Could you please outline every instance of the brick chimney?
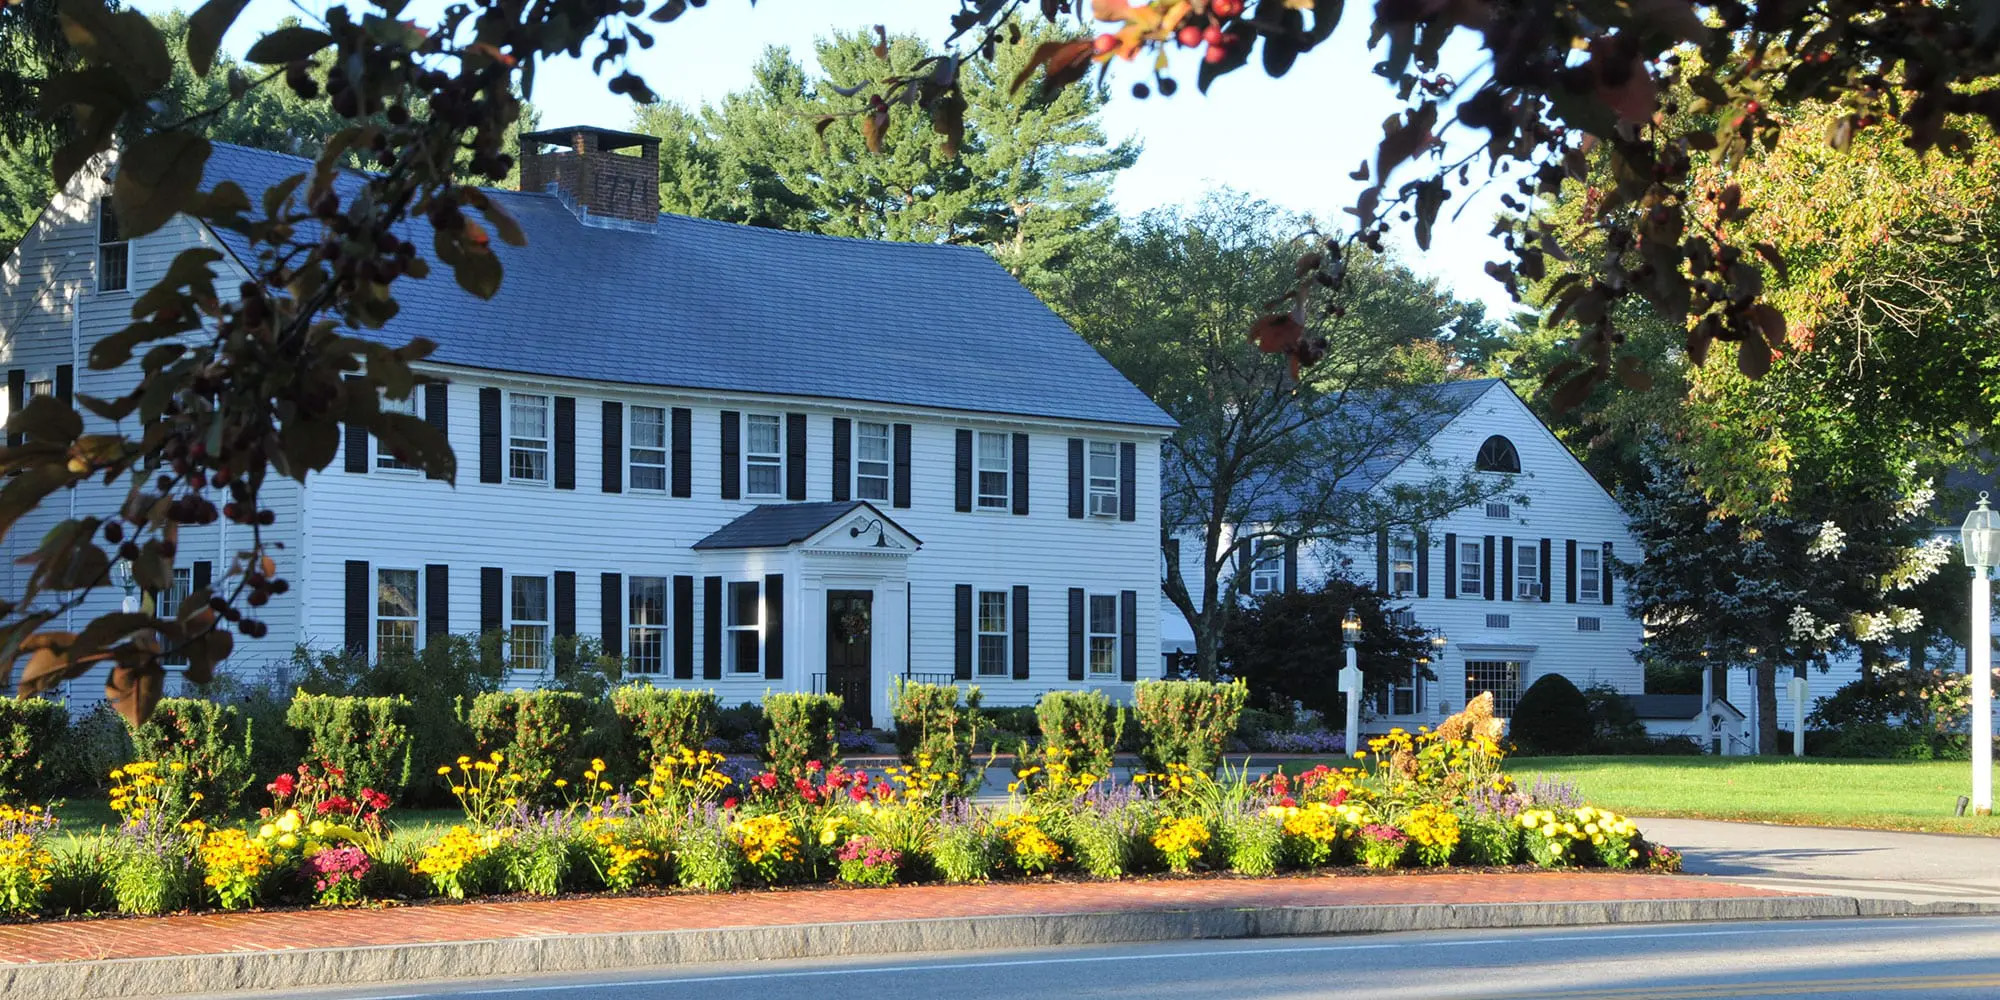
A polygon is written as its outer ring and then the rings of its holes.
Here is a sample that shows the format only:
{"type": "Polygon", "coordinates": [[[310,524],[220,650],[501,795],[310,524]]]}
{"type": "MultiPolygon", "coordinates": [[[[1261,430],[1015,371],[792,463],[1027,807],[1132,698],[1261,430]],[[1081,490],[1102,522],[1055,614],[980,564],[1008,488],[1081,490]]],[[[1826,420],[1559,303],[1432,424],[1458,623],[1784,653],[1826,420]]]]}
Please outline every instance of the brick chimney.
{"type": "Polygon", "coordinates": [[[525,133],[520,138],[520,183],[522,191],[539,192],[552,188],[585,224],[618,228],[633,224],[651,227],[659,215],[659,140],[655,137],[594,127],[580,126],[525,133]]]}

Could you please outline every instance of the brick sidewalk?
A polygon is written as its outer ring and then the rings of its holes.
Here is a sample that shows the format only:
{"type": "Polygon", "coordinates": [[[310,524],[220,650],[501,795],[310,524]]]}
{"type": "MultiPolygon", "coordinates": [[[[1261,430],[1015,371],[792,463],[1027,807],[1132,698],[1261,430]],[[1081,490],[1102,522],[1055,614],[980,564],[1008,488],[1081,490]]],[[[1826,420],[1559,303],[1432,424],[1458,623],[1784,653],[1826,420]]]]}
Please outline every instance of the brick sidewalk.
{"type": "Polygon", "coordinates": [[[1266,879],[1166,879],[1103,883],[1027,883],[975,886],[924,885],[886,889],[832,889],[410,906],[369,910],[320,910],[0,925],[0,964],[217,954],[629,932],[692,930],[904,919],[1272,907],[1421,904],[1591,902],[1770,897],[1781,893],[1691,877],[1580,872],[1377,876],[1332,875],[1266,879]]]}

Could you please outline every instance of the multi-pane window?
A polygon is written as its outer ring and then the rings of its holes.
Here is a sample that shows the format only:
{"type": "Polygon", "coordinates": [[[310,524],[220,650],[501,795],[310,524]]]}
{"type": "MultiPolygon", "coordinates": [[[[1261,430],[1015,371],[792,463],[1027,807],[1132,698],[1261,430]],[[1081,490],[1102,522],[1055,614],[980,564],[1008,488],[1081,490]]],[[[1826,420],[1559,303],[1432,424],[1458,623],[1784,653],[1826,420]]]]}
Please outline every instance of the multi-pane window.
{"type": "Polygon", "coordinates": [[[1480,596],[1483,592],[1484,555],[1481,543],[1476,541],[1463,541],[1459,543],[1458,564],[1458,588],[1461,595],[1472,597],[1480,596]]]}
{"type": "Polygon", "coordinates": [[[1282,582],[1284,543],[1277,539],[1259,538],[1252,541],[1252,567],[1250,579],[1250,591],[1254,596],[1272,593],[1280,589],[1282,582]]]}
{"type": "Polygon", "coordinates": [[[1399,673],[1393,676],[1389,685],[1378,693],[1376,706],[1378,714],[1405,716],[1420,714],[1423,710],[1423,682],[1416,666],[1412,665],[1408,673],[1399,673]]]}
{"type": "MultiPolygon", "coordinates": [[[[418,415],[415,392],[405,398],[397,399],[384,396],[380,401],[380,409],[386,413],[398,413],[414,417],[418,415]]],[[[418,468],[415,464],[398,460],[388,449],[380,447],[377,443],[376,467],[387,470],[414,470],[418,468]]]]}
{"type": "Polygon", "coordinates": [[[1088,512],[1091,516],[1119,517],[1119,460],[1118,447],[1115,442],[1092,441],[1087,444],[1087,490],[1088,512]]]}
{"type": "Polygon", "coordinates": [[[753,581],[729,583],[729,592],[727,629],[729,668],[734,673],[755,673],[761,670],[761,596],[759,584],[753,581]]]}
{"type": "Polygon", "coordinates": [[[745,469],[745,495],[757,497],[773,497],[781,495],[783,479],[782,429],[780,416],[772,414],[750,414],[745,417],[744,455],[745,469]]]}
{"type": "Polygon", "coordinates": [[[854,495],[858,500],[885,501],[890,499],[891,479],[891,428],[889,424],[872,422],[856,422],[854,426],[854,495]]]}
{"type": "Polygon", "coordinates": [[[26,388],[26,399],[32,399],[42,397],[53,396],[55,391],[53,381],[48,379],[35,379],[27,381],[26,388]]]}
{"type": "Polygon", "coordinates": [[[1465,697],[1468,702],[1485,692],[1491,692],[1494,697],[1494,714],[1501,718],[1511,718],[1520,697],[1522,664],[1517,661],[1467,661],[1466,666],[1466,680],[1465,697]]]}
{"type": "MultiPolygon", "coordinates": [[[[177,615],[180,605],[192,591],[192,572],[190,568],[181,567],[173,570],[171,586],[156,600],[155,614],[161,617],[173,617],[177,615]]],[[[185,665],[189,662],[184,650],[176,650],[163,657],[163,662],[168,665],[185,665]]]]}
{"type": "Polygon", "coordinates": [[[383,569],[378,571],[376,626],[376,657],[380,658],[399,653],[414,653],[417,647],[418,625],[418,571],[411,569],[383,569]]]}
{"type": "Polygon", "coordinates": [[[1008,672],[1009,632],[1008,627],[1008,594],[1004,591],[980,591],[977,596],[977,670],[981,676],[1005,676],[1008,672]]]}
{"type": "Polygon", "coordinates": [[[547,577],[516,576],[511,579],[509,642],[510,665],[515,670],[541,672],[547,668],[549,654],[550,620],[549,581],[547,577]]]}
{"type": "Polygon", "coordinates": [[[1010,434],[994,432],[977,432],[976,437],[976,506],[981,509],[1008,509],[1011,502],[1010,490],[1012,463],[1010,434]]]}
{"type": "Polygon", "coordinates": [[[634,405],[629,410],[629,479],[631,488],[638,490],[665,490],[667,486],[667,414],[666,408],[634,405]]]}
{"type": "Polygon", "coordinates": [[[1601,552],[1594,548],[1583,548],[1578,551],[1578,572],[1577,587],[1579,600],[1600,594],[1602,586],[1602,571],[1601,552]]]}
{"type": "Polygon", "coordinates": [[[1088,599],[1087,632],[1088,668],[1091,675],[1115,675],[1118,671],[1118,600],[1116,595],[1090,595],[1088,599]]]}
{"type": "Polygon", "coordinates": [[[509,461],[509,478],[514,481],[542,483],[549,481],[551,443],[550,438],[550,398],[542,395],[510,393],[508,415],[509,461]]]}
{"type": "Polygon", "coordinates": [[[658,577],[635,577],[629,578],[628,619],[628,646],[631,671],[642,674],[658,674],[663,672],[667,630],[667,579],[658,577]]]}
{"type": "Polygon", "coordinates": [[[1389,548],[1391,590],[1397,596],[1414,593],[1416,589],[1416,544],[1414,538],[1402,537],[1391,540],[1389,548]]]}
{"type": "Polygon", "coordinates": [[[1515,587],[1517,600],[1539,600],[1542,595],[1542,571],[1539,545],[1533,542],[1516,545],[1515,587]]]}
{"type": "Polygon", "coordinates": [[[112,198],[99,199],[97,288],[101,292],[124,291],[129,287],[129,243],[119,223],[112,198]]]}

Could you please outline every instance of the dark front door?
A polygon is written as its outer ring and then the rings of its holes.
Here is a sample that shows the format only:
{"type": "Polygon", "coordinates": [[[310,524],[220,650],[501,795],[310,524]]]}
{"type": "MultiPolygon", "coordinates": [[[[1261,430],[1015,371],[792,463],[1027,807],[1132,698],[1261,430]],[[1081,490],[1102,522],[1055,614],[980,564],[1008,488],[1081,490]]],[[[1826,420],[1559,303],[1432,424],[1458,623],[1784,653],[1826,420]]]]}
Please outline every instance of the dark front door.
{"type": "Polygon", "coordinates": [[[872,591],[833,590],[828,592],[827,612],[826,691],[842,698],[842,716],[860,726],[871,727],[872,684],[871,667],[872,635],[872,591]]]}

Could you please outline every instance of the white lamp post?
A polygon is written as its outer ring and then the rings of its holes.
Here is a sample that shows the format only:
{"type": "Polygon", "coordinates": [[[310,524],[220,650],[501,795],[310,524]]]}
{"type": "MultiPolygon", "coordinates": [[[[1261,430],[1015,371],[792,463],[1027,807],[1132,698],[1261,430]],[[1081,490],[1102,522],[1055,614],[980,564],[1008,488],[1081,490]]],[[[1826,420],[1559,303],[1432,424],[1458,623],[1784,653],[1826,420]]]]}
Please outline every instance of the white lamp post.
{"type": "Polygon", "coordinates": [[[1350,756],[1358,750],[1359,707],[1362,694],[1362,676],[1357,663],[1357,646],[1361,633],[1361,622],[1355,610],[1351,607],[1341,622],[1345,649],[1345,666],[1339,673],[1339,690],[1346,695],[1345,706],[1345,750],[1350,756]]]}
{"type": "Polygon", "coordinates": [[[1989,569],[2000,562],[2000,513],[1988,508],[1988,493],[1981,492],[1976,510],[1969,513],[1960,531],[1964,561],[1972,569],[1971,622],[1969,641],[1972,696],[1971,745],[1973,780],[1972,809],[1978,815],[1990,815],[1992,810],[1992,712],[1991,623],[1989,569]]]}
{"type": "Polygon", "coordinates": [[[113,565],[112,573],[114,580],[124,589],[124,595],[120,609],[127,614],[141,611],[141,601],[134,593],[134,583],[132,566],[129,560],[119,559],[113,565]]]}

